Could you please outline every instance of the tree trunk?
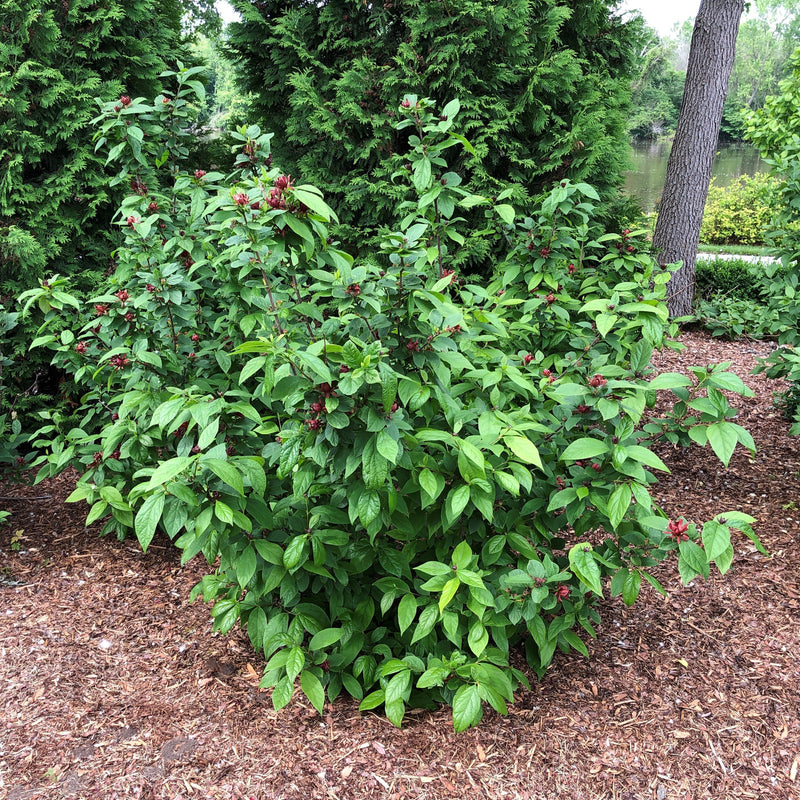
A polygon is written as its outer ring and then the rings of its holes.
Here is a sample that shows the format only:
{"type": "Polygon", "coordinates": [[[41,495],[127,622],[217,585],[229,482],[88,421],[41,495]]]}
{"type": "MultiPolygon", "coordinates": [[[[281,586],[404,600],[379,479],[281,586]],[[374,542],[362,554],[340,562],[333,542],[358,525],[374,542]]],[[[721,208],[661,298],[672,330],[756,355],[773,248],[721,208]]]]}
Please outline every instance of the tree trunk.
{"type": "Polygon", "coordinates": [[[694,288],[695,263],[703,213],[711,176],[712,164],[717,145],[727,87],[734,60],[736,38],[745,0],[701,0],[692,35],[684,94],[668,165],[653,243],[660,264],[666,264],[682,261],[683,265],[673,276],[668,286],[668,308],[673,317],[691,313],[694,288]]]}

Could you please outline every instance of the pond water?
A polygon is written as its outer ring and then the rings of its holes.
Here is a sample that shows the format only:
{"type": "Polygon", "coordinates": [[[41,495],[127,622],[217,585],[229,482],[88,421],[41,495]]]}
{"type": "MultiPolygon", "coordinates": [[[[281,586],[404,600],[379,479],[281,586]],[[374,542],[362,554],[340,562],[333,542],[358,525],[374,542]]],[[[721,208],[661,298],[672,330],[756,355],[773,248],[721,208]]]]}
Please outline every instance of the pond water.
{"type": "MultiPolygon", "coordinates": [[[[625,187],[628,192],[639,199],[643,209],[648,212],[652,211],[663,189],[671,142],[634,142],[631,147],[631,158],[632,169],[625,174],[625,187]]],[[[756,150],[751,146],[743,144],[726,144],[720,143],[713,162],[712,172],[716,185],[726,186],[744,174],[752,175],[758,172],[767,172],[769,168],[762,160],[756,150]]]]}

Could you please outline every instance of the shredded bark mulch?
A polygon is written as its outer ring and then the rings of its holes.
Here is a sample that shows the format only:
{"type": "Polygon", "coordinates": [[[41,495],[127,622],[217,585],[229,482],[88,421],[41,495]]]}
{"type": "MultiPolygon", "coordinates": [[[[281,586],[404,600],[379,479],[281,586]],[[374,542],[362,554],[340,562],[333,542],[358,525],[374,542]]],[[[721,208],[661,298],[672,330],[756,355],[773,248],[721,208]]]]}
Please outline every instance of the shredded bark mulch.
{"type": "Polygon", "coordinates": [[[297,798],[436,800],[455,797],[527,800],[696,800],[700,798],[800,798],[800,443],[771,401],[780,383],[749,374],[758,356],[768,354],[771,344],[720,341],[685,333],[686,351],[660,355],[657,367],[667,371],[728,360],[757,396],[731,400],[759,447],[755,458],[739,448],[725,471],[708,448],[660,448],[672,471],[654,491],[668,513],[699,522],[725,510],[739,509],[757,517],[756,530],[772,556],[762,557],[745,537],[736,537],[734,565],[728,574],[681,586],[674,561],[660,566],[656,576],[670,591],[666,599],[647,586],[635,607],[626,608],[619,598],[605,600],[597,639],[588,641],[591,659],[559,653],[543,680],[519,695],[506,718],[488,711],[480,727],[455,735],[447,711],[413,714],[399,731],[376,713],[359,714],[355,701],[341,700],[319,717],[301,696],[279,714],[258,686],[262,663],[241,630],[225,636],[212,634],[207,606],[188,603],[189,591],[204,573],[200,561],[183,566],[169,542],[157,540],[145,556],[132,541],[101,539],[83,524],[84,508],[63,504],[76,479],[70,474],[34,487],[0,485],[1,506],[14,512],[0,534],[0,797],[15,800],[70,798],[289,800],[297,798]]]}

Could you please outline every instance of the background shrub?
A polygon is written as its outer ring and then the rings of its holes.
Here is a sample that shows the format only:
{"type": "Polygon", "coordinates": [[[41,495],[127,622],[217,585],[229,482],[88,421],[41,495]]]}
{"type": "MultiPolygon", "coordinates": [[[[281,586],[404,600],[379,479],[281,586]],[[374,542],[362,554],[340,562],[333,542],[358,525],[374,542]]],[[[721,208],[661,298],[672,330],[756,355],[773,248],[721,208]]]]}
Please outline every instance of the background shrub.
{"type": "Polygon", "coordinates": [[[713,181],[709,189],[701,227],[700,241],[709,244],[764,245],[768,233],[779,212],[779,182],[773,177],[762,172],[752,176],[742,175],[736,181],[725,187],[716,186],[713,181]]]}

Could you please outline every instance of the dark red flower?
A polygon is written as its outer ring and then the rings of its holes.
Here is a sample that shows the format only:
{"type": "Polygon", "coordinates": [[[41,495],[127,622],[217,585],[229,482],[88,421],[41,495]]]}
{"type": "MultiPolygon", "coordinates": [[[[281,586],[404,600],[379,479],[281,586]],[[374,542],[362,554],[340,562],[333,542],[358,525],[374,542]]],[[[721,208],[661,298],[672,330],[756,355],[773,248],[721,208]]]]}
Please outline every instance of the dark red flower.
{"type": "Polygon", "coordinates": [[[570,588],[566,585],[561,584],[556,590],[555,595],[557,600],[561,602],[569,597],[570,593],[570,588]]]}
{"type": "Polygon", "coordinates": [[[194,171],[194,176],[196,180],[200,180],[207,174],[205,170],[198,169],[194,171]]]}
{"type": "Polygon", "coordinates": [[[600,388],[608,382],[600,375],[596,374],[588,381],[588,385],[594,388],[600,388]]]}
{"type": "Polygon", "coordinates": [[[87,346],[84,341],[83,343],[82,341],[76,344],[75,349],[77,353],[81,354],[85,354],[87,350],[87,346]]]}
{"type": "Polygon", "coordinates": [[[124,316],[125,320],[130,323],[134,321],[135,319],[135,315],[134,313],[129,311],[124,316]]]}
{"type": "Polygon", "coordinates": [[[533,356],[529,353],[528,353],[522,357],[522,362],[525,366],[526,365],[530,364],[533,360],[533,356]]]}
{"type": "Polygon", "coordinates": [[[128,227],[132,227],[139,221],[137,217],[131,215],[127,217],[126,222],[128,226],[128,227]]]}
{"type": "Polygon", "coordinates": [[[131,99],[130,97],[126,95],[122,95],[120,98],[120,103],[124,106],[128,107],[131,103],[131,99]]]}
{"type": "Polygon", "coordinates": [[[242,207],[249,205],[250,200],[246,193],[239,192],[234,194],[233,199],[234,203],[239,206],[242,207]]]}
{"type": "Polygon", "coordinates": [[[673,538],[677,542],[685,541],[689,538],[687,534],[688,529],[688,525],[682,517],[678,520],[669,522],[667,532],[669,536],[673,538]]]}
{"type": "Polygon", "coordinates": [[[94,304],[94,308],[96,316],[100,316],[108,314],[108,306],[105,304],[94,304]]]}
{"type": "Polygon", "coordinates": [[[114,294],[123,305],[129,298],[129,294],[126,290],[122,289],[114,294]]]}

